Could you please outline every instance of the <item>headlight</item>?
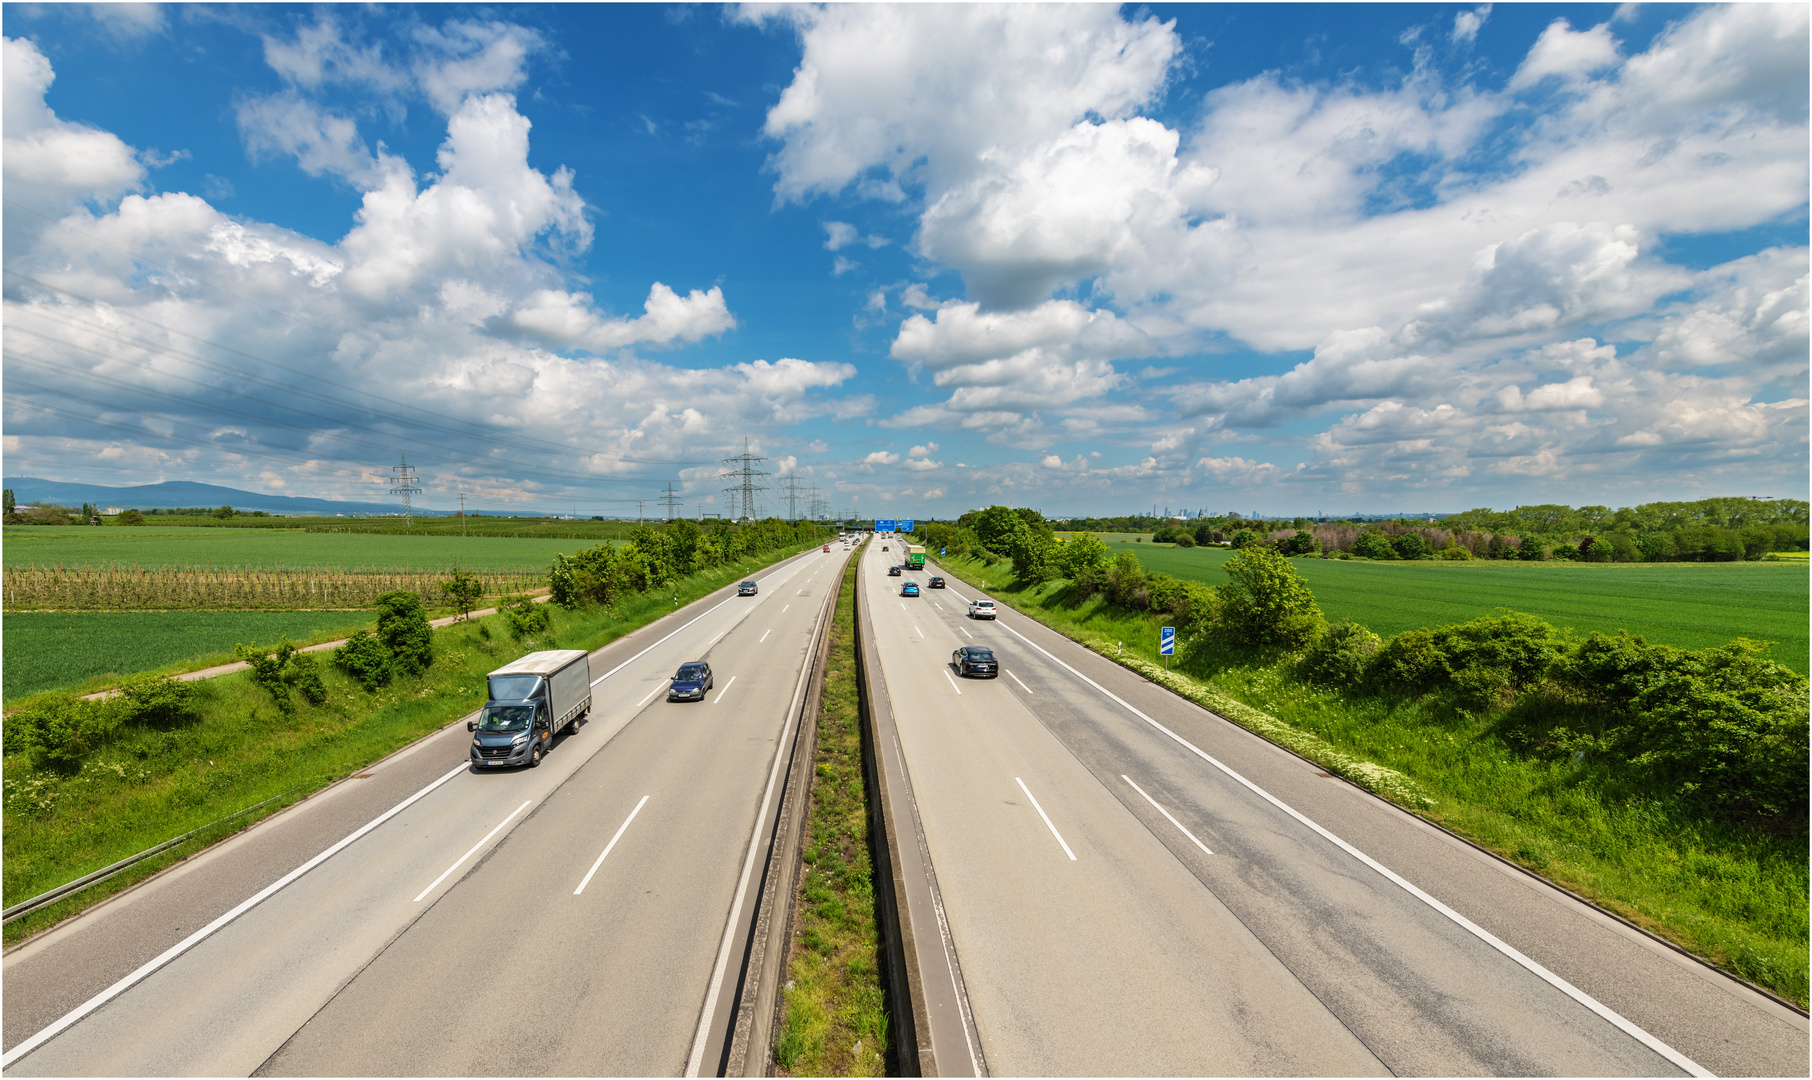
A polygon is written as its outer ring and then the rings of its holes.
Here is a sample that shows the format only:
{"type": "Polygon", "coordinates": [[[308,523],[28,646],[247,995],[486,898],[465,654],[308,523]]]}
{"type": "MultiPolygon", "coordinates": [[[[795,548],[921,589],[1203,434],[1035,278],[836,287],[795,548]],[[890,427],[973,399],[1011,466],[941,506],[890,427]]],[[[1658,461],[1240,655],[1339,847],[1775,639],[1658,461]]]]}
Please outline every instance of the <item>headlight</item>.
{"type": "Polygon", "coordinates": [[[526,733],[514,737],[511,746],[518,746],[523,744],[529,740],[530,736],[526,733]]]}

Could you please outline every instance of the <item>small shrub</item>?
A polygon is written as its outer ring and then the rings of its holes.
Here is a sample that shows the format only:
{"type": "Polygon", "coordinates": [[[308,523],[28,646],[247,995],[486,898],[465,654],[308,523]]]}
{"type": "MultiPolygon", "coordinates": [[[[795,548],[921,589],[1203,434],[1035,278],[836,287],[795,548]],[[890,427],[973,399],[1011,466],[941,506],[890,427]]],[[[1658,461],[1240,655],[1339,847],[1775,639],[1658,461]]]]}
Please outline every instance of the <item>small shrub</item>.
{"type": "Polygon", "coordinates": [[[250,667],[252,680],[270,694],[279,712],[285,717],[293,716],[295,708],[290,692],[290,684],[284,678],[284,667],[294,650],[294,645],[284,638],[275,652],[268,652],[256,646],[238,645],[235,650],[236,655],[250,667]]]}
{"type": "Polygon", "coordinates": [[[141,513],[135,509],[126,509],[116,516],[116,524],[123,526],[144,526],[145,520],[141,513]]]}
{"type": "Polygon", "coordinates": [[[1233,581],[1220,591],[1220,622],[1231,643],[1253,645],[1272,645],[1298,650],[1318,638],[1325,622],[1309,588],[1287,556],[1264,546],[1248,545],[1222,567],[1233,581]]]}
{"type": "Polygon", "coordinates": [[[351,636],[333,655],[334,664],[348,673],[367,692],[373,692],[393,679],[395,668],[391,654],[382,640],[369,631],[361,630],[351,636]]]}
{"type": "Polygon", "coordinates": [[[290,656],[285,679],[298,690],[310,704],[321,705],[327,700],[327,692],[316,658],[311,654],[298,651],[290,656]]]}
{"type": "Polygon", "coordinates": [[[1470,551],[1454,542],[1450,542],[1448,546],[1437,552],[1437,557],[1442,560],[1451,561],[1466,561],[1472,558],[1470,551]]]}
{"type": "Polygon", "coordinates": [[[1308,681],[1329,687],[1344,688],[1357,687],[1363,682],[1370,666],[1382,646],[1382,639],[1364,626],[1349,620],[1329,625],[1319,638],[1306,650],[1297,667],[1299,674],[1308,681]]]}
{"type": "Polygon", "coordinates": [[[551,627],[551,614],[544,605],[537,604],[531,597],[523,596],[503,609],[509,621],[512,636],[519,640],[540,636],[547,633],[551,627]]]}
{"type": "Polygon", "coordinates": [[[1406,694],[1420,694],[1439,684],[1446,676],[1446,658],[1433,633],[1425,629],[1415,629],[1400,633],[1388,641],[1377,653],[1369,674],[1370,679],[1380,688],[1406,694]]]}
{"type": "Polygon", "coordinates": [[[69,692],[44,695],[30,706],[21,709],[6,721],[7,751],[24,751],[40,767],[66,773],[78,770],[83,758],[109,741],[121,726],[122,710],[115,699],[85,700],[69,692]]]}
{"type": "Polygon", "coordinates": [[[197,691],[194,683],[166,676],[141,676],[129,679],[121,685],[118,698],[122,722],[141,727],[167,727],[179,723],[190,715],[197,691]]]}
{"type": "Polygon", "coordinates": [[[449,577],[440,583],[441,591],[461,615],[468,616],[483,594],[483,585],[477,576],[462,570],[456,563],[449,577]]]}

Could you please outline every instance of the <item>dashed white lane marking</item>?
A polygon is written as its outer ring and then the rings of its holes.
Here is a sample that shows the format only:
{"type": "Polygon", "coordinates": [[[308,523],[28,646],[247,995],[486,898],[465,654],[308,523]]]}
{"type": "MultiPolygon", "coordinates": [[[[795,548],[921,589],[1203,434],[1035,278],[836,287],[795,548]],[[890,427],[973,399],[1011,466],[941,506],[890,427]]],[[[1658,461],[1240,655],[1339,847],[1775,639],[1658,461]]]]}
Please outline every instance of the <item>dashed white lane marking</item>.
{"type": "Polygon", "coordinates": [[[644,706],[666,685],[670,686],[669,680],[662,679],[648,695],[638,703],[637,708],[644,706]]]}
{"type": "Polygon", "coordinates": [[[513,819],[531,804],[533,800],[525,800],[482,839],[450,866],[426,888],[414,898],[414,902],[419,902],[459,867],[474,855],[513,819]]]}
{"type": "Polygon", "coordinates": [[[923,632],[924,631],[915,625],[914,628],[921,638],[922,639],[926,638],[923,632]]]}
{"type": "Polygon", "coordinates": [[[720,691],[716,699],[712,703],[720,703],[738,676],[732,676],[731,680],[727,683],[722,691],[720,691]]]}
{"type": "Polygon", "coordinates": [[[1020,778],[1016,777],[1016,781],[1031,802],[1045,824],[1071,861],[1076,861],[1076,857],[1058,832],[1048,816],[1020,778]]]}
{"type": "Polygon", "coordinates": [[[1208,856],[1214,853],[1138,785],[1122,773],[1122,778],[1128,782],[1131,786],[1180,831],[1208,856]]]}
{"type": "Polygon", "coordinates": [[[782,614],[783,614],[790,609],[790,604],[787,605],[782,608],[782,614]]]}
{"type": "Polygon", "coordinates": [[[758,639],[758,644],[765,642],[766,638],[771,634],[771,627],[768,631],[764,631],[764,633],[760,639],[758,639]]]}
{"type": "Polygon", "coordinates": [[[963,633],[972,640],[974,640],[973,635],[964,627],[959,627],[963,633]]]}
{"type": "Polygon", "coordinates": [[[1025,690],[1028,695],[1035,695],[1023,681],[1018,678],[1013,672],[1007,671],[1008,675],[1025,690]]]}
{"type": "Polygon", "coordinates": [[[649,795],[644,795],[628,817],[618,829],[596,861],[576,888],[573,895],[580,895],[601,866],[603,862],[639,812],[649,799],[649,795]]]}
{"type": "Polygon", "coordinates": [[[1317,823],[1052,654],[1007,624],[1005,629],[1185,749],[1382,876],[1520,966],[1692,1076],[1709,1077],[1714,1074],[1502,940],[1317,823]]]}
{"type": "Polygon", "coordinates": [[[948,670],[943,672],[957,694],[961,697],[962,693],[959,687],[951,676],[948,670]]]}

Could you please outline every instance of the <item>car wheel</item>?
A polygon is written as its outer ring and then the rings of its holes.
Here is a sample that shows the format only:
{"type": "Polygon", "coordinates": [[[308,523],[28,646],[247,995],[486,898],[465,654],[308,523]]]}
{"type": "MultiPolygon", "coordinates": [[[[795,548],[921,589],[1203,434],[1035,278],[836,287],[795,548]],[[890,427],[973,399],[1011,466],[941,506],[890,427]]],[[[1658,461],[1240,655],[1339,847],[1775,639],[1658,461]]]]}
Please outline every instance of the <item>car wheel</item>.
{"type": "Polygon", "coordinates": [[[537,739],[532,747],[530,756],[527,765],[531,768],[536,768],[541,763],[544,751],[543,748],[543,740],[537,739]]]}

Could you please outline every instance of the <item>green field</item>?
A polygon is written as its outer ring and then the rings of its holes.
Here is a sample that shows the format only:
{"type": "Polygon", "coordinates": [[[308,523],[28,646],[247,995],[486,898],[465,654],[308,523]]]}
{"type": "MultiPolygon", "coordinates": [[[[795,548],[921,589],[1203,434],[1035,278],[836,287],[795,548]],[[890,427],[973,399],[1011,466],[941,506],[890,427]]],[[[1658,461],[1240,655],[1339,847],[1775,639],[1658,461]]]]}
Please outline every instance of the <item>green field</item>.
{"type": "MultiPolygon", "coordinates": [[[[602,521],[561,518],[474,516],[462,521],[454,517],[416,517],[411,523],[398,516],[370,517],[318,516],[236,516],[230,519],[218,519],[203,515],[147,515],[145,527],[153,528],[323,531],[334,533],[422,536],[581,539],[626,538],[638,523],[634,521],[602,521]]],[[[118,527],[116,518],[105,518],[106,528],[118,527]]]]}
{"type": "MultiPolygon", "coordinates": [[[[1773,563],[1655,563],[1627,564],[1531,563],[1498,561],[1381,563],[1306,558],[1293,560],[1328,619],[1360,622],[1385,638],[1407,629],[1459,623],[1506,608],[1534,614],[1559,627],[1613,633],[1623,629],[1654,641],[1690,649],[1724,645],[1738,636],[1775,642],[1772,657],[1803,675],[1808,673],[1808,609],[1812,576],[1804,565],[1773,563]]],[[[1112,543],[1112,551],[1133,551],[1146,569],[1217,585],[1228,581],[1220,567],[1233,553],[1219,548],[1184,548],[1146,543],[1112,543]]]]}
{"type": "Polygon", "coordinates": [[[186,671],[230,661],[236,644],[274,644],[285,636],[299,644],[336,639],[374,622],[371,612],[170,612],[26,612],[6,614],[0,623],[5,639],[0,691],[9,702],[46,690],[79,688],[97,677],[162,670],[178,664],[186,671]]]}
{"type": "Polygon", "coordinates": [[[555,553],[569,553],[602,542],[594,539],[497,537],[493,536],[342,534],[263,529],[163,527],[93,528],[48,526],[5,526],[0,553],[11,564],[86,566],[194,567],[377,570],[402,568],[444,570],[457,561],[468,569],[546,568],[555,553]]]}

